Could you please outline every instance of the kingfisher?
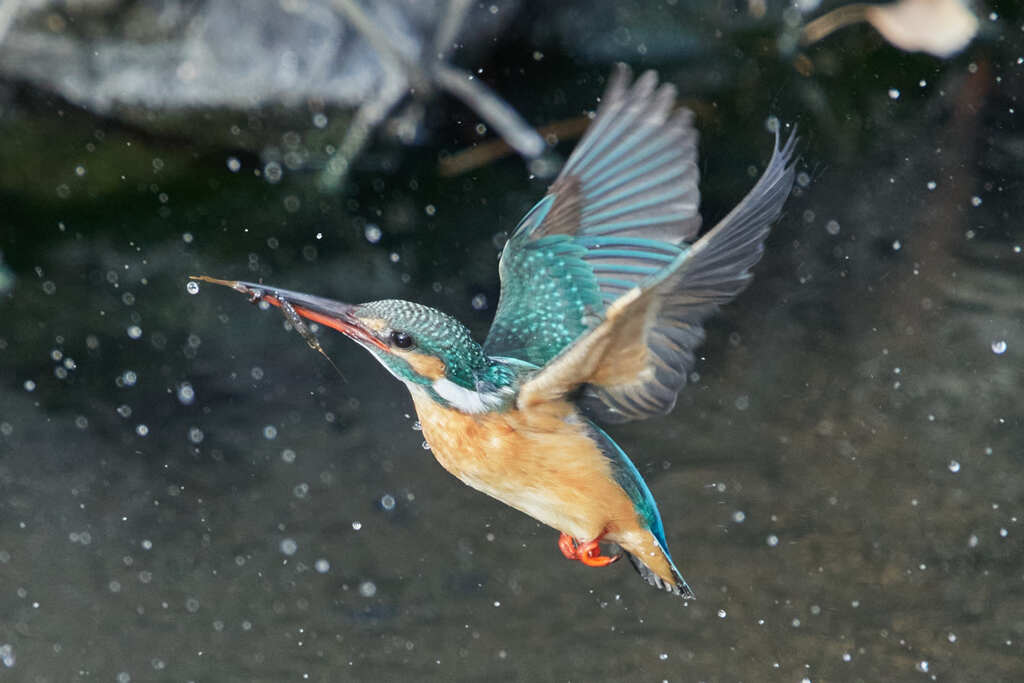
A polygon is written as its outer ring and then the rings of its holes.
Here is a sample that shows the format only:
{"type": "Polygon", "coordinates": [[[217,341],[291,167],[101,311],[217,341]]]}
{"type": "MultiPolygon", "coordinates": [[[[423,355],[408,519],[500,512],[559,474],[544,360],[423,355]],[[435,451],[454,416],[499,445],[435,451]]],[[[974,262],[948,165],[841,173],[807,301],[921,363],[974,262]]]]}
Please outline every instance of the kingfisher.
{"type": "Polygon", "coordinates": [[[391,298],[357,305],[254,283],[197,276],[193,279],[224,285],[280,308],[312,347],[323,352],[304,319],[336,330],[364,348],[409,390],[427,444],[439,464],[461,481],[561,532],[556,544],[565,557],[591,567],[604,567],[625,556],[648,584],[685,599],[695,596],[672,559],[656,501],[635,464],[598,424],[639,420],[668,413],[674,406],[705,336],[702,321],[744,289],[794,183],[795,130],[781,146],[777,129],[772,157],[753,189],[718,224],[698,237],[701,226],[697,136],[692,111],[675,107],[676,89],[649,70],[634,80],[630,68],[619,63],[613,71],[592,122],[545,195],[518,224],[504,246],[499,260],[500,292],[494,320],[482,346],[454,317],[421,304],[391,298]]]}

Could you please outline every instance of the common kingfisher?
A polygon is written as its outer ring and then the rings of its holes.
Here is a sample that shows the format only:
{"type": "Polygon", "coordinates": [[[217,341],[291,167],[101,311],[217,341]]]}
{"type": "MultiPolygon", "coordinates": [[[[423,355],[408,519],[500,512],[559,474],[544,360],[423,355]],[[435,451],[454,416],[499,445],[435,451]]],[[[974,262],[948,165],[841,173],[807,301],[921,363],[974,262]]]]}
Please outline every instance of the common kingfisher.
{"type": "Polygon", "coordinates": [[[320,346],[301,318],[335,329],[362,346],[409,389],[426,441],[438,462],[461,481],[561,532],[557,545],[565,557],[593,567],[607,566],[625,555],[647,583],[686,599],[694,595],[670,556],[663,525],[654,497],[634,464],[597,422],[617,423],[665,414],[672,409],[705,336],[702,321],[744,289],[763,251],[763,243],[793,186],[795,133],[780,147],[778,132],[770,162],[754,188],[712,229],[695,241],[700,226],[696,130],[689,109],[674,110],[676,89],[649,70],[634,81],[628,66],[616,66],[593,121],[543,199],[528,212],[509,237],[499,260],[501,290],[494,320],[483,346],[453,317],[419,303],[390,299],[355,305],[258,284],[196,276],[200,280],[225,285],[281,308],[315,349],[320,346]],[[603,555],[600,542],[617,544],[619,553],[603,555]]]}

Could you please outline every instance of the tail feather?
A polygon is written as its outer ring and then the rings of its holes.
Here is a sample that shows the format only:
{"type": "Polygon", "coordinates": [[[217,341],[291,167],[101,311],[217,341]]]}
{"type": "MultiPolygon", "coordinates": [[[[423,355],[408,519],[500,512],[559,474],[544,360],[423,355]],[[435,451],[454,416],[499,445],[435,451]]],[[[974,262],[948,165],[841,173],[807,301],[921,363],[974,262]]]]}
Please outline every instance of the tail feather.
{"type": "Polygon", "coordinates": [[[674,582],[668,582],[653,571],[641,560],[631,553],[625,551],[625,554],[633,566],[643,579],[649,584],[686,600],[693,599],[695,595],[675,566],[670,562],[672,575],[674,582]]]}

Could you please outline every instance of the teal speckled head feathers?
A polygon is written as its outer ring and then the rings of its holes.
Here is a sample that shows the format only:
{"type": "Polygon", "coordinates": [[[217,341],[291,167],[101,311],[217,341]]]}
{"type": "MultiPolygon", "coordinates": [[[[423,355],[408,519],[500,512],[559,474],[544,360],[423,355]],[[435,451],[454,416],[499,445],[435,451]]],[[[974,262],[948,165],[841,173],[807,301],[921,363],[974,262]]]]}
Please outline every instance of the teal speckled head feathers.
{"type": "MultiPolygon", "coordinates": [[[[514,369],[497,360],[489,359],[464,325],[452,317],[428,306],[403,300],[389,299],[357,305],[351,315],[386,345],[363,343],[393,375],[404,382],[436,388],[443,379],[468,392],[495,393],[509,387],[516,377],[514,369]]],[[[440,384],[442,393],[459,393],[457,389],[440,384]]]]}

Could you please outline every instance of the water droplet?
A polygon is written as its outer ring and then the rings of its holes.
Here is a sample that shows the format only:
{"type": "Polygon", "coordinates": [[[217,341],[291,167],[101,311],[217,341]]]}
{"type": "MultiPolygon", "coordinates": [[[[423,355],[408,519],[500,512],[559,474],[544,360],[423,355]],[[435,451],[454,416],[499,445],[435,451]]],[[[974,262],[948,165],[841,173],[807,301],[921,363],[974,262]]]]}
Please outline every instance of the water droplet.
{"type": "Polygon", "coordinates": [[[139,339],[142,335],[142,329],[137,325],[130,325],[126,330],[127,335],[132,339],[139,339]]]}
{"type": "Polygon", "coordinates": [[[328,123],[328,118],[325,114],[317,112],[312,118],[313,125],[317,128],[322,129],[326,127],[328,123]]]}
{"type": "Polygon", "coordinates": [[[956,460],[951,460],[948,465],[949,470],[954,473],[958,473],[961,467],[960,463],[956,460]]]}
{"type": "Polygon", "coordinates": [[[950,632],[947,637],[947,638],[950,643],[954,643],[957,641],[957,637],[955,633],[950,632]]]}
{"type": "Polygon", "coordinates": [[[322,574],[327,573],[330,569],[330,564],[328,560],[323,558],[319,558],[314,562],[314,567],[317,572],[322,574]]]}
{"type": "Polygon", "coordinates": [[[424,440],[421,445],[421,447],[425,450],[431,450],[431,448],[428,442],[424,440]]]}
{"type": "Polygon", "coordinates": [[[24,389],[28,392],[34,391],[36,387],[36,383],[31,380],[26,380],[23,385],[24,389]]]}
{"type": "Polygon", "coordinates": [[[929,662],[926,660],[921,660],[915,665],[915,669],[920,672],[925,673],[929,672],[929,662]]]}
{"type": "Polygon", "coordinates": [[[1005,528],[1000,528],[999,533],[1000,537],[1005,538],[1008,536],[1008,530],[1005,528]]]}
{"type": "Polygon", "coordinates": [[[196,427],[189,428],[188,437],[192,443],[197,444],[201,443],[204,439],[204,433],[200,428],[196,427]]]}
{"type": "Polygon", "coordinates": [[[233,173],[237,173],[241,168],[241,163],[239,159],[232,156],[227,158],[226,163],[228,170],[233,173]]]}
{"type": "Polygon", "coordinates": [[[723,619],[727,617],[727,611],[724,609],[719,609],[717,613],[719,618],[723,619]]]}
{"type": "Polygon", "coordinates": [[[396,502],[395,498],[389,494],[384,494],[380,499],[380,503],[382,508],[387,511],[391,511],[395,508],[396,502]]]}
{"type": "Polygon", "coordinates": [[[298,546],[295,540],[290,538],[286,538],[281,541],[279,546],[282,553],[287,556],[291,556],[295,554],[298,546]]]}
{"type": "Polygon", "coordinates": [[[899,240],[894,240],[892,244],[892,249],[895,251],[899,251],[902,247],[901,241],[899,240]]]}
{"type": "Polygon", "coordinates": [[[771,547],[775,547],[778,545],[779,541],[778,537],[774,534],[770,534],[766,539],[767,544],[771,547]]]}
{"type": "Polygon", "coordinates": [[[5,667],[10,668],[15,667],[16,659],[13,648],[10,644],[5,643],[0,646],[0,662],[2,662],[5,667]]]}
{"type": "Polygon", "coordinates": [[[900,95],[900,91],[895,88],[890,88],[888,91],[888,95],[890,99],[895,100],[899,99],[900,95]]]}
{"type": "Polygon", "coordinates": [[[186,610],[191,613],[194,613],[198,611],[200,607],[200,602],[197,598],[193,597],[186,598],[185,604],[186,610]]]}
{"type": "Polygon", "coordinates": [[[833,219],[828,221],[825,226],[827,234],[834,236],[840,234],[840,225],[837,221],[833,219]]]}
{"type": "Polygon", "coordinates": [[[982,203],[982,199],[978,196],[972,196],[971,201],[972,206],[977,207],[981,205],[982,203]]]}
{"type": "Polygon", "coordinates": [[[1006,340],[994,340],[991,344],[991,348],[992,352],[998,355],[1001,355],[1005,353],[1008,347],[1006,340]]]}
{"type": "Polygon", "coordinates": [[[290,449],[284,449],[281,454],[281,458],[284,462],[289,464],[294,462],[296,458],[296,454],[294,450],[290,449]]]}
{"type": "Polygon", "coordinates": [[[191,280],[186,283],[186,290],[189,294],[194,295],[198,293],[200,288],[199,283],[193,280],[191,280]]]}
{"type": "Polygon", "coordinates": [[[149,427],[145,424],[138,424],[135,430],[138,436],[143,437],[147,436],[149,432],[149,427]]]}
{"type": "Polygon", "coordinates": [[[933,191],[936,189],[937,185],[936,181],[931,180],[929,181],[928,181],[926,185],[928,190],[933,191]]]}
{"type": "Polygon", "coordinates": [[[844,652],[842,655],[842,660],[845,662],[850,662],[852,659],[852,655],[848,652],[844,652]]]}
{"type": "Polygon", "coordinates": [[[274,160],[266,164],[263,173],[268,183],[275,184],[282,180],[283,170],[280,164],[274,160]]]}
{"type": "Polygon", "coordinates": [[[742,511],[735,511],[732,516],[733,521],[737,523],[741,523],[745,521],[745,513],[742,511]]]}
{"type": "Polygon", "coordinates": [[[273,425],[268,425],[263,428],[263,435],[265,439],[272,440],[276,438],[277,434],[277,428],[273,425]]]}
{"type": "Polygon", "coordinates": [[[194,390],[190,383],[184,382],[179,385],[177,393],[177,397],[180,403],[184,405],[190,405],[194,402],[195,396],[194,390]]]}
{"type": "Polygon", "coordinates": [[[359,521],[353,521],[351,524],[353,530],[357,531],[361,530],[363,524],[359,521]]]}
{"type": "Polygon", "coordinates": [[[377,593],[377,588],[375,584],[371,581],[365,581],[360,584],[358,589],[361,596],[368,598],[372,597],[377,593]]]}
{"type": "Polygon", "coordinates": [[[382,238],[383,232],[378,225],[370,223],[365,226],[364,231],[365,239],[372,244],[378,244],[382,238]]]}
{"type": "Polygon", "coordinates": [[[668,653],[659,653],[659,658],[662,662],[668,659],[668,653]]]}
{"type": "Polygon", "coordinates": [[[487,309],[487,297],[481,293],[476,295],[472,298],[471,303],[473,309],[479,311],[487,309]]]}

